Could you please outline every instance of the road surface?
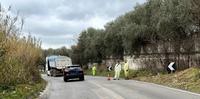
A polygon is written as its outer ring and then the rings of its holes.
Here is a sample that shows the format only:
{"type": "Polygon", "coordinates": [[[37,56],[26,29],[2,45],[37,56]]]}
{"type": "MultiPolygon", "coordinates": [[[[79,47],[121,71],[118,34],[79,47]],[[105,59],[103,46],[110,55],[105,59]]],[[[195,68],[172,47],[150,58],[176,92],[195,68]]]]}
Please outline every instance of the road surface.
{"type": "Polygon", "coordinates": [[[131,80],[119,80],[113,81],[115,80],[108,81],[107,78],[103,77],[97,77],[87,76],[85,77],[85,81],[77,81],[65,82],[63,81],[63,77],[48,77],[43,75],[43,78],[48,81],[49,85],[46,93],[47,95],[46,99],[200,99],[200,95],[191,93],[162,86],[154,84],[142,82],[131,80]]]}

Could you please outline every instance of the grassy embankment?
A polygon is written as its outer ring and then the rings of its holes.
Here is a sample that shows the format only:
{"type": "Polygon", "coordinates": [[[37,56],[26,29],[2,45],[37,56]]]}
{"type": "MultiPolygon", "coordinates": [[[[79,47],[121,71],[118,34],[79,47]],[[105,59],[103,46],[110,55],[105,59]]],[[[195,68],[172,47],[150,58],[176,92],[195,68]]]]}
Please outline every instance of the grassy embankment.
{"type": "Polygon", "coordinates": [[[137,77],[134,79],[138,80],[148,82],[164,85],[170,87],[181,89],[193,92],[200,93],[200,69],[198,68],[191,68],[172,74],[163,74],[154,76],[150,76],[146,77],[145,76],[141,77],[137,77]]]}
{"type": "Polygon", "coordinates": [[[13,86],[4,85],[0,85],[0,99],[36,99],[38,97],[39,93],[40,92],[45,89],[46,85],[46,81],[42,80],[41,82],[33,84],[20,84],[13,86]]]}
{"type": "MultiPolygon", "coordinates": [[[[130,78],[136,80],[147,82],[149,82],[166,86],[174,88],[176,88],[193,92],[198,93],[200,93],[200,68],[190,68],[183,71],[180,71],[173,74],[161,73],[157,74],[159,73],[151,72],[153,71],[142,69],[144,70],[136,70],[138,71],[132,70],[130,72],[130,78]]],[[[107,76],[109,72],[105,71],[100,70],[102,71],[97,71],[97,75],[100,76],[107,76]]],[[[91,70],[86,70],[85,73],[89,75],[92,75],[91,70]]],[[[122,70],[121,74],[121,78],[124,78],[124,74],[122,70]]],[[[112,70],[111,75],[113,78],[114,73],[112,70]]]]}

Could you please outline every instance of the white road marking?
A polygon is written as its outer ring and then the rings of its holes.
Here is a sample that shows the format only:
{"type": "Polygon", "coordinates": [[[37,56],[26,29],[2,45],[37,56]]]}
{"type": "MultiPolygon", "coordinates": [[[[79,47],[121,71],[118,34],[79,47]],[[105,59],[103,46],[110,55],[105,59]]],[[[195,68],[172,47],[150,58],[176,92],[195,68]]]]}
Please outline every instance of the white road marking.
{"type": "MultiPolygon", "coordinates": [[[[106,93],[110,95],[108,96],[112,96],[112,98],[110,99],[126,99],[124,98],[118,94],[109,89],[104,87],[99,84],[95,83],[97,82],[91,81],[89,83],[93,84],[100,88],[101,91],[106,93]]],[[[94,91],[97,95],[98,96],[102,99],[108,99],[108,97],[104,95],[103,97],[97,90],[94,90],[94,91]]]]}
{"type": "Polygon", "coordinates": [[[166,86],[153,83],[149,82],[145,82],[141,81],[133,80],[134,82],[146,84],[147,86],[147,84],[161,87],[167,89],[176,91],[189,94],[197,96],[200,96],[200,94],[188,91],[180,89],[170,87],[166,86]]]}

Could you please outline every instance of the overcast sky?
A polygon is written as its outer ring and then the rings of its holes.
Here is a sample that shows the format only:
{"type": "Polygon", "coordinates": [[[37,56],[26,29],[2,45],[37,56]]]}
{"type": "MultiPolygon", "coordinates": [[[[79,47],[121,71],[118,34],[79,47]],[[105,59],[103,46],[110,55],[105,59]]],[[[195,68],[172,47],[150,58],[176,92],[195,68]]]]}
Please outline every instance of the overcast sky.
{"type": "Polygon", "coordinates": [[[102,29],[106,23],[113,20],[119,16],[131,10],[133,10],[134,6],[138,3],[140,4],[145,2],[147,0],[1,0],[0,2],[3,7],[7,7],[11,5],[12,7],[12,13],[16,13],[18,9],[19,13],[20,11],[20,16],[24,17],[25,19],[24,29],[23,32],[26,33],[31,33],[31,35],[42,40],[42,48],[58,48],[64,46],[70,48],[70,46],[76,44],[76,39],[77,39],[80,32],[89,27],[100,28],[102,29]]]}

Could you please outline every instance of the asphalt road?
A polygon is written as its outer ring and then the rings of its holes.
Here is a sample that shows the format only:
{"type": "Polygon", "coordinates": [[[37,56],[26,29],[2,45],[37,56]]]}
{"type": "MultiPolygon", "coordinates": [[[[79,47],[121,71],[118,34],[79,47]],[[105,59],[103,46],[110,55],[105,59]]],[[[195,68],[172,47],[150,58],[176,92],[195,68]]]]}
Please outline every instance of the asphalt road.
{"type": "Polygon", "coordinates": [[[170,88],[154,84],[142,82],[131,80],[114,80],[108,81],[107,78],[103,77],[99,77],[85,76],[85,81],[77,81],[65,82],[63,81],[63,77],[48,77],[43,75],[43,78],[49,82],[49,84],[46,92],[44,93],[47,95],[46,99],[200,99],[200,95],[199,94],[195,94],[188,92],[180,90],[170,88]]]}

